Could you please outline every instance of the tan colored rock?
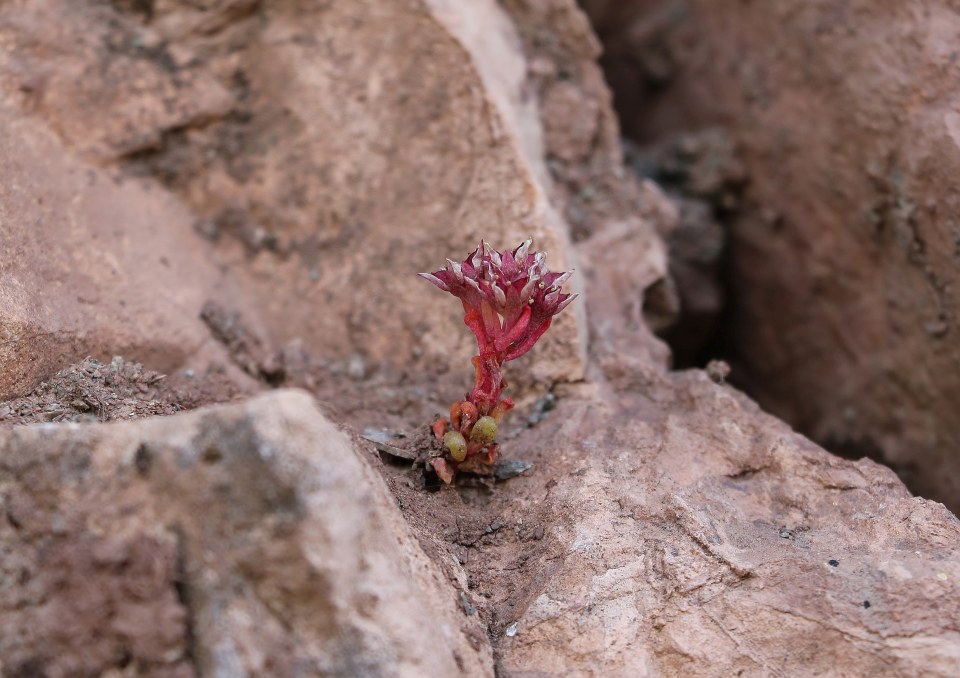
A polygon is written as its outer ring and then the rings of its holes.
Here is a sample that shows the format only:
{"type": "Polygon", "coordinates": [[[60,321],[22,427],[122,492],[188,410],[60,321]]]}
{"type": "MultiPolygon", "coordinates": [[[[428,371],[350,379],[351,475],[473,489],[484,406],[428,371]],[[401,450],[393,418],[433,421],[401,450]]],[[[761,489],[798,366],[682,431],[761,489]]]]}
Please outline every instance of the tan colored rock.
{"type": "MultiPolygon", "coordinates": [[[[764,413],[741,395],[698,372],[665,374],[663,348],[649,333],[640,309],[644,290],[667,276],[663,244],[659,238],[676,219],[658,190],[634,190],[613,171],[619,156],[600,140],[588,163],[572,164],[573,175],[551,162],[555,200],[580,216],[579,254],[585,273],[591,361],[590,380],[583,387],[558,389],[560,409],[538,415],[534,426],[503,445],[505,454],[536,462],[535,470],[488,494],[464,489],[424,501],[403,484],[403,474],[386,471],[409,519],[452,576],[465,580],[493,633],[499,672],[507,676],[952,675],[960,654],[960,522],[941,505],[911,496],[891,471],[870,462],[836,459],[764,413]],[[578,178],[590,175],[584,164],[604,180],[594,201],[573,199],[569,190],[578,178]],[[640,193],[635,216],[617,211],[640,193]]],[[[573,83],[589,83],[589,52],[576,29],[583,20],[571,3],[532,0],[504,3],[522,33],[529,60],[543,59],[530,75],[548,94],[554,82],[550,65],[562,64],[573,83]]],[[[577,139],[576,131],[559,129],[552,139],[577,139]]],[[[608,105],[600,102],[601,117],[610,116],[608,105]]]]}
{"type": "Polygon", "coordinates": [[[960,652],[960,523],[943,505],[910,496],[892,471],[867,460],[852,463],[829,455],[766,415],[732,389],[712,383],[702,372],[691,372],[669,378],[635,375],[639,390],[622,377],[613,399],[569,402],[539,425],[543,430],[515,442],[541,473],[515,482],[510,504],[494,506],[499,521],[509,525],[520,519],[544,522],[543,541],[534,546],[519,538],[508,560],[505,546],[477,558],[495,572],[512,561],[524,563],[509,593],[487,578],[498,603],[494,611],[502,673],[513,676],[697,676],[840,675],[953,676],[960,652]]]}
{"type": "Polygon", "coordinates": [[[570,0],[504,0],[501,4],[516,25],[527,60],[527,82],[525,90],[536,96],[540,110],[545,159],[552,181],[551,197],[569,222],[573,242],[578,242],[603,229],[607,220],[623,220],[645,211],[646,200],[634,182],[628,181],[622,163],[619,126],[611,104],[611,96],[596,60],[602,51],[585,14],[570,0]]]}
{"type": "MultiPolygon", "coordinates": [[[[430,675],[506,676],[951,675],[960,655],[960,524],[940,505],[912,498],[886,468],[832,457],[701,373],[668,374],[665,352],[643,318],[649,288],[668,278],[663,236],[677,218],[657,188],[634,184],[621,169],[617,126],[596,60],[599,45],[573,0],[276,3],[157,1],[148,12],[141,3],[30,1],[0,7],[0,62],[36,73],[35,58],[80,74],[108,66],[118,45],[118,82],[92,77],[89,91],[54,77],[45,108],[6,70],[0,81],[0,111],[22,135],[2,138],[27,162],[4,188],[19,200],[9,218],[14,239],[0,264],[20,277],[0,289],[25,300],[9,317],[53,329],[49,341],[74,353],[115,348],[59,332],[61,318],[104,318],[104,327],[128,327],[130,351],[170,340],[155,356],[171,365],[231,359],[256,377],[282,380],[295,363],[356,427],[420,426],[468,385],[471,344],[455,305],[413,275],[462,252],[481,236],[504,241],[535,233],[558,266],[580,261],[585,294],[538,354],[511,367],[527,395],[563,379],[525,422],[519,408],[504,425],[505,456],[535,461],[535,469],[504,484],[466,484],[434,493],[421,492],[408,465],[379,464],[301,393],[285,392],[182,416],[106,426],[44,425],[0,433],[0,487],[6,519],[0,522],[0,655],[5,673],[430,675]],[[124,282],[156,278],[185,300],[175,313],[154,291],[94,278],[101,301],[79,311],[61,286],[41,287],[43,249],[24,234],[38,234],[62,269],[80,272],[92,252],[113,263],[124,282]],[[95,165],[101,208],[88,210],[79,182],[52,204],[77,229],[60,248],[52,220],[30,232],[31,204],[95,165]],[[66,34],[90,36],[49,49],[29,22],[68,11],[66,34]],[[105,112],[95,105],[138,77],[151,86],[128,103],[105,112]],[[156,96],[181,75],[186,99],[159,111],[156,96]],[[105,309],[132,288],[138,305],[129,317],[105,309]],[[138,61],[136,37],[162,57],[160,70],[138,61]],[[176,262],[172,273],[153,272],[139,250],[176,262]],[[90,237],[100,227],[123,233],[131,249],[90,237]],[[68,122],[70,106],[92,131],[68,122]]],[[[7,365],[21,365],[29,350],[55,365],[53,351],[23,332],[5,345],[7,365]]]]}
{"type": "Polygon", "coordinates": [[[960,155],[954,36],[960,27],[954,4],[938,0],[916,3],[822,0],[797,7],[772,3],[705,0],[612,2],[586,1],[608,48],[606,62],[629,133],[643,141],[720,124],[733,131],[750,178],[742,213],[732,221],[732,269],[735,300],[730,344],[739,355],[733,370],[765,406],[833,450],[854,456],[870,455],[891,464],[915,491],[960,509],[960,422],[954,405],[960,398],[960,343],[956,342],[960,196],[955,187],[960,155]]]}
{"type": "Polygon", "coordinates": [[[117,353],[136,358],[159,370],[172,370],[203,350],[211,335],[198,318],[199,307],[222,277],[209,262],[210,250],[192,231],[190,214],[177,200],[153,187],[132,181],[118,185],[110,173],[71,157],[38,121],[11,110],[0,99],[0,218],[4,234],[0,254],[0,399],[22,394],[60,369],[91,354],[108,360],[117,353]]]}
{"type": "Polygon", "coordinates": [[[167,132],[205,124],[227,115],[236,104],[231,93],[212,73],[200,67],[197,59],[162,42],[150,29],[143,28],[117,14],[109,5],[58,0],[35,0],[10,6],[0,15],[0,34],[4,43],[0,63],[4,75],[2,85],[8,96],[27,108],[31,114],[45,119],[60,136],[71,141],[84,156],[105,162],[162,147],[167,132]]]}
{"type": "MultiPolygon", "coordinates": [[[[27,271],[2,286],[6,297],[4,394],[17,393],[87,353],[105,359],[118,352],[161,368],[227,358],[197,318],[208,298],[241,318],[269,354],[296,342],[317,364],[317,384],[339,381],[356,363],[360,381],[376,377],[419,383],[442,408],[470,385],[473,344],[458,306],[415,276],[473,248],[482,237],[503,248],[532,236],[556,269],[568,268],[565,225],[548,199],[535,101],[525,95],[522,46],[507,16],[492,1],[471,6],[480,24],[498,26],[494,35],[472,34],[464,7],[414,0],[320,4],[227,2],[199,8],[196,3],[160,2],[146,12],[141,4],[33,0],[0,7],[0,113],[6,117],[6,158],[24,158],[21,165],[1,168],[4,188],[16,193],[9,217],[10,238],[23,246],[0,253],[2,270],[22,265],[27,271]],[[42,285],[35,261],[46,258],[71,281],[64,289],[42,285]],[[90,321],[101,316],[110,327],[135,326],[114,343],[90,329],[90,321]],[[31,221],[35,201],[45,201],[48,219],[31,221]],[[61,242],[64,221],[74,225],[75,239],[61,242]],[[71,291],[88,286],[79,303],[71,291]]],[[[567,314],[511,381],[520,399],[528,399],[558,380],[574,381],[583,377],[583,327],[574,310],[567,314]]]]}
{"type": "Polygon", "coordinates": [[[0,658],[6,675],[52,675],[98,674],[130,665],[141,675],[365,675],[410,676],[491,675],[492,666],[484,629],[460,609],[457,595],[413,540],[392,498],[353,440],[324,417],[308,395],[298,392],[278,392],[238,405],[121,425],[23,427],[0,434],[1,481],[7,518],[0,525],[4,585],[0,592],[0,658]]]}

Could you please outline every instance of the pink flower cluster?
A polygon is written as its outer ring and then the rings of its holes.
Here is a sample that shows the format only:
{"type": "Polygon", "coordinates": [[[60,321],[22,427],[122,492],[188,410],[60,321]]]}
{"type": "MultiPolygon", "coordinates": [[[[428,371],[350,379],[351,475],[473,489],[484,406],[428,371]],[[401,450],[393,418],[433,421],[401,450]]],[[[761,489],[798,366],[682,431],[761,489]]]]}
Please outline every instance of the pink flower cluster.
{"type": "MultiPolygon", "coordinates": [[[[530,251],[531,239],[512,250],[497,251],[483,241],[462,263],[447,259],[448,266],[432,273],[419,274],[441,289],[461,299],[465,313],[464,321],[477,338],[479,353],[473,359],[476,375],[475,384],[466,401],[453,404],[457,408],[469,403],[477,414],[473,417],[464,417],[468,427],[479,417],[492,416],[497,422],[514,405],[509,398],[500,398],[506,383],[502,376],[502,364],[526,354],[550,326],[553,318],[578,296],[562,293],[561,288],[573,272],[555,273],[547,270],[545,253],[530,251]]],[[[469,436],[470,430],[464,430],[462,435],[469,436]]]]}
{"type": "Polygon", "coordinates": [[[553,317],[571,303],[577,295],[564,294],[560,288],[573,272],[556,273],[546,270],[546,253],[530,251],[531,239],[512,250],[497,251],[484,242],[460,263],[449,260],[446,267],[437,271],[420,275],[461,300],[465,312],[464,321],[476,337],[480,353],[474,360],[477,371],[477,381],[469,398],[482,415],[489,414],[498,402],[503,385],[500,368],[504,362],[518,358],[528,352],[549,327],[553,317]]]}

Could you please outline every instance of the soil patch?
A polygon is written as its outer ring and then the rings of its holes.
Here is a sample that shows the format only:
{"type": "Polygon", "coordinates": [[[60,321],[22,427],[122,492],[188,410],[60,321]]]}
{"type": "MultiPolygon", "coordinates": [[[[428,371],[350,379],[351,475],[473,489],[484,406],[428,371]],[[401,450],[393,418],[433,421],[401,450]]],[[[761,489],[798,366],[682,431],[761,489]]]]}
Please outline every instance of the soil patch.
{"type": "Polygon", "coordinates": [[[223,370],[214,366],[203,375],[196,375],[190,370],[170,376],[144,368],[141,364],[116,357],[107,365],[91,357],[61,370],[52,378],[40,384],[26,396],[0,403],[0,427],[47,422],[115,421],[172,414],[209,404],[230,401],[239,394],[239,389],[225,374],[223,370]]]}

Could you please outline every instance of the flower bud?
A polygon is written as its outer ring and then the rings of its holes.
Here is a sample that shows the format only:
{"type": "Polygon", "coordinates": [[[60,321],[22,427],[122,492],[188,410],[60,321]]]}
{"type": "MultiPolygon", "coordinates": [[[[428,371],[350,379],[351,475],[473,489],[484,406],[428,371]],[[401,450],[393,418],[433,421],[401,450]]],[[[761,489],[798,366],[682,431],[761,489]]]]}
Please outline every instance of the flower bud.
{"type": "Polygon", "coordinates": [[[470,435],[471,441],[484,445],[488,445],[496,440],[498,429],[496,420],[490,416],[481,416],[474,425],[470,435]]]}
{"type": "Polygon", "coordinates": [[[448,450],[451,456],[455,461],[460,462],[464,460],[466,456],[466,448],[467,444],[463,435],[457,431],[448,431],[443,438],[443,443],[448,450]]]}

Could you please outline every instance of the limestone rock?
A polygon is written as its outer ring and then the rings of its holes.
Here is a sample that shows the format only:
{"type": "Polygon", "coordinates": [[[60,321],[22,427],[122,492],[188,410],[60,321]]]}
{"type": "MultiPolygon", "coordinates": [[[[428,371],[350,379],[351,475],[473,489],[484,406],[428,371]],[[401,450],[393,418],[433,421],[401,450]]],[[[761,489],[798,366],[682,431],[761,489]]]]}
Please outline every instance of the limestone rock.
{"type": "MultiPolygon", "coordinates": [[[[341,416],[323,416],[308,395],[287,391],[185,415],[106,425],[45,424],[0,432],[0,659],[9,674],[529,676],[953,675],[960,656],[960,524],[941,504],[914,498],[884,466],[835,458],[701,372],[669,373],[665,348],[650,331],[651,296],[670,285],[664,237],[679,217],[656,186],[636,184],[621,165],[617,124],[596,60],[600,46],[573,0],[362,0],[341,3],[27,0],[0,6],[0,149],[3,228],[0,392],[24,390],[88,353],[140,358],[151,371],[230,361],[251,391],[298,378],[341,416]],[[487,238],[502,246],[533,234],[559,268],[578,263],[584,295],[542,348],[506,375],[528,401],[504,422],[504,455],[535,466],[505,483],[469,482],[434,493],[419,490],[409,465],[382,463],[345,428],[415,431],[469,386],[470,338],[455,307],[415,276],[487,238]]],[[[123,404],[102,416],[137,413],[137,381],[109,384],[123,404]]],[[[27,400],[38,418],[72,373],[70,369],[27,400]]],[[[664,80],[671,64],[650,53],[646,73],[664,80]]]]}
{"type": "MultiPolygon", "coordinates": [[[[362,379],[403,380],[446,392],[438,398],[449,403],[469,381],[473,339],[461,323],[461,311],[415,275],[469,252],[482,237],[504,248],[533,236],[555,269],[569,268],[566,227],[552,206],[537,137],[540,120],[524,90],[524,58],[515,28],[495,2],[473,3],[480,25],[497,26],[496,33],[475,40],[456,5],[416,0],[337,3],[155,3],[146,12],[142,4],[33,0],[0,7],[0,108],[6,242],[16,244],[0,252],[3,299],[0,397],[15,395],[88,354],[105,361],[117,353],[163,370],[231,360],[198,317],[208,300],[241,317],[256,340],[278,354],[293,341],[318,360],[314,383],[327,384],[362,359],[362,379]]],[[[584,345],[576,309],[562,319],[512,382],[520,398],[544,393],[550,382],[582,378],[584,345]]]]}
{"type": "Polygon", "coordinates": [[[309,395],[283,390],[236,405],[123,424],[20,427],[0,434],[0,477],[6,517],[0,524],[0,567],[4,573],[0,599],[0,658],[6,675],[58,675],[101,674],[131,666],[141,675],[359,675],[410,676],[489,675],[493,667],[483,628],[460,610],[457,595],[415,543],[394,502],[354,441],[322,415],[309,395]]]}
{"type": "MultiPolygon", "coordinates": [[[[517,482],[511,504],[497,518],[507,525],[524,516],[547,523],[542,543],[518,545],[511,561],[524,563],[511,592],[500,590],[494,615],[501,634],[498,649],[503,674],[514,676],[687,676],[846,675],[953,676],[960,653],[960,522],[941,504],[911,496],[891,471],[868,460],[853,462],[835,458],[766,415],[729,387],[716,385],[699,371],[663,379],[654,378],[632,393],[621,384],[613,401],[570,401],[540,425],[548,430],[527,435],[516,445],[555,481],[527,477],[517,482]]],[[[507,567],[492,554],[480,557],[486,567],[507,567]]]]}
{"type": "Polygon", "coordinates": [[[108,361],[116,354],[135,357],[164,372],[188,363],[192,353],[200,351],[210,336],[194,312],[221,277],[207,262],[205,244],[193,235],[188,211],[172,197],[132,181],[118,186],[107,172],[68,155],[49,131],[33,119],[11,110],[0,96],[0,196],[3,224],[3,247],[0,251],[0,399],[21,395],[62,368],[91,354],[108,361]]]}

